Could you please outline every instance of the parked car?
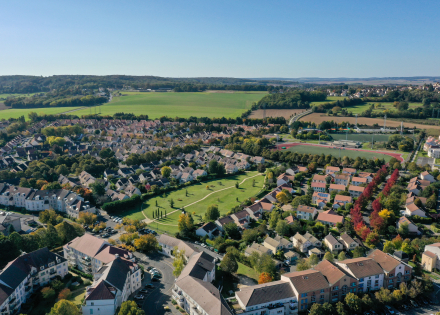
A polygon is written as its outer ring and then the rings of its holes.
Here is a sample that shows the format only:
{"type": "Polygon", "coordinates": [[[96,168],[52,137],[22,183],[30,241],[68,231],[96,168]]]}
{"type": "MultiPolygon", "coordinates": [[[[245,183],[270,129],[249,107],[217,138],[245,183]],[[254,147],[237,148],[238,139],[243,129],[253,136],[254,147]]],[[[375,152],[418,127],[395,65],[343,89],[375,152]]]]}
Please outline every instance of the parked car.
{"type": "Polygon", "coordinates": [[[147,271],[149,271],[154,268],[152,266],[148,266],[150,267],[147,267],[147,271]]]}
{"type": "Polygon", "coordinates": [[[415,308],[419,307],[418,303],[415,301],[414,300],[410,300],[411,305],[415,308]]]}
{"type": "Polygon", "coordinates": [[[153,277],[152,280],[153,282],[157,282],[161,280],[160,279],[156,277],[153,277]]]}
{"type": "Polygon", "coordinates": [[[193,242],[197,245],[201,244],[197,241],[193,242]]]}
{"type": "Polygon", "coordinates": [[[389,305],[385,305],[385,309],[390,313],[388,314],[392,314],[392,315],[396,313],[394,311],[389,305]]]}
{"type": "Polygon", "coordinates": [[[144,287],[149,288],[154,288],[154,285],[150,284],[148,284],[144,287]]]}
{"type": "Polygon", "coordinates": [[[148,290],[144,289],[142,289],[138,292],[143,293],[148,293],[148,290]]]}
{"type": "Polygon", "coordinates": [[[144,295],[137,295],[133,298],[136,299],[140,300],[144,299],[144,295]]]}

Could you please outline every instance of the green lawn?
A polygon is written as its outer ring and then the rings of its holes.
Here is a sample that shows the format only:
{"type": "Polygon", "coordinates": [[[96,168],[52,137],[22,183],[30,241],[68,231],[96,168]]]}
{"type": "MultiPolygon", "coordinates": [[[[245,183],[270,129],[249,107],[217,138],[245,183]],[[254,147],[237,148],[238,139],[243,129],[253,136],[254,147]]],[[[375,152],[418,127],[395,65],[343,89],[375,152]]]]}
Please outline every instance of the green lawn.
{"type": "MultiPolygon", "coordinates": [[[[193,217],[195,222],[200,222],[208,206],[216,203],[222,216],[242,201],[255,195],[262,189],[264,179],[263,175],[248,179],[237,189],[234,186],[236,182],[241,182],[245,179],[257,175],[259,172],[253,171],[247,173],[217,180],[195,184],[179,190],[170,192],[164,197],[163,195],[154,197],[146,201],[142,207],[145,214],[148,218],[153,219],[153,214],[158,208],[163,214],[167,213],[167,216],[160,219],[150,224],[151,229],[157,228],[170,233],[177,233],[177,224],[178,218],[181,213],[180,208],[184,207],[187,212],[194,213],[193,217]],[[174,200],[174,208],[170,207],[169,199],[174,200]],[[207,197],[196,204],[189,205],[205,197],[207,197]],[[255,179],[255,185],[253,188],[253,179],[255,179]],[[209,190],[205,188],[209,184],[209,190]],[[186,197],[186,189],[189,193],[186,197]],[[231,186],[233,188],[224,189],[231,186]],[[173,211],[177,212],[171,213],[173,211]]],[[[145,219],[140,211],[133,211],[128,217],[134,219],[145,219]]]]}
{"type": "MultiPolygon", "coordinates": [[[[301,153],[316,154],[323,154],[327,155],[330,154],[334,156],[334,157],[345,156],[352,158],[361,157],[368,159],[375,158],[385,159],[385,161],[389,161],[391,158],[391,156],[380,153],[360,151],[349,150],[328,148],[316,146],[312,146],[300,145],[301,146],[296,146],[286,149],[293,152],[301,153]]],[[[392,153],[402,153],[397,151],[392,151],[392,153]]]]}
{"type": "Polygon", "coordinates": [[[39,94],[37,93],[21,94],[16,94],[4,93],[0,93],[0,101],[5,99],[9,97],[29,97],[34,95],[35,94],[39,94]]]}
{"type": "Polygon", "coordinates": [[[246,276],[253,279],[258,283],[259,276],[257,272],[253,269],[239,262],[236,263],[238,263],[238,267],[237,274],[246,276]]]}
{"type": "Polygon", "coordinates": [[[332,102],[333,101],[342,100],[348,97],[334,96],[328,96],[326,100],[324,101],[319,101],[311,102],[310,104],[311,106],[316,105],[332,102]]]}
{"type": "MultiPolygon", "coordinates": [[[[18,118],[19,117],[24,115],[26,120],[28,120],[28,113],[33,112],[35,112],[39,114],[57,114],[78,108],[79,107],[57,107],[53,108],[43,108],[21,109],[10,109],[0,110],[0,119],[18,118]]],[[[73,112],[72,114],[76,113],[77,112],[73,112]]]]}
{"type": "MultiPolygon", "coordinates": [[[[360,114],[368,109],[373,103],[375,106],[374,112],[378,112],[378,113],[386,111],[397,111],[397,110],[394,106],[393,108],[393,103],[374,102],[369,102],[363,105],[358,105],[347,107],[347,110],[353,113],[354,114],[360,114]],[[375,107],[380,103],[381,107],[377,108],[375,107]]],[[[407,103],[409,104],[409,108],[414,108],[423,106],[423,104],[421,103],[407,103]]]]}
{"type": "MultiPolygon", "coordinates": [[[[188,92],[183,93],[167,92],[127,92],[123,91],[121,97],[116,97],[109,103],[102,105],[100,110],[102,115],[112,115],[119,112],[132,113],[136,115],[146,114],[152,119],[159,118],[163,116],[178,117],[187,118],[191,116],[204,117],[239,117],[245,111],[251,108],[252,102],[258,102],[267,92],[236,92],[230,93],[188,92]]],[[[77,116],[88,114],[88,109],[75,112],[77,116]]]]}
{"type": "Polygon", "coordinates": [[[74,291],[72,291],[72,294],[69,300],[76,304],[77,305],[81,305],[81,300],[84,298],[85,294],[85,287],[82,288],[74,291]]]}

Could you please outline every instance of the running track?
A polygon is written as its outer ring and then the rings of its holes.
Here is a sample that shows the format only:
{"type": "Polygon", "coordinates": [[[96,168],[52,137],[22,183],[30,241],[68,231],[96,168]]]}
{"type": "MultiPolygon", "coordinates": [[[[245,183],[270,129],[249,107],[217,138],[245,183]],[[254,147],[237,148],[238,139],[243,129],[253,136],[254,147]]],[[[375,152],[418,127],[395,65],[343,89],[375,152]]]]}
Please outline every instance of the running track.
{"type": "MultiPolygon", "coordinates": [[[[346,150],[361,151],[374,153],[378,153],[386,155],[388,155],[395,158],[401,162],[405,161],[404,160],[401,154],[396,153],[392,153],[388,151],[383,151],[367,150],[363,149],[347,148],[343,148],[346,150]]],[[[277,147],[278,150],[281,150],[282,147],[286,147],[286,149],[287,149],[294,146],[304,145],[313,146],[317,146],[327,148],[339,149],[336,147],[326,145],[322,145],[306,143],[289,143],[287,144],[278,144],[277,147]]]]}

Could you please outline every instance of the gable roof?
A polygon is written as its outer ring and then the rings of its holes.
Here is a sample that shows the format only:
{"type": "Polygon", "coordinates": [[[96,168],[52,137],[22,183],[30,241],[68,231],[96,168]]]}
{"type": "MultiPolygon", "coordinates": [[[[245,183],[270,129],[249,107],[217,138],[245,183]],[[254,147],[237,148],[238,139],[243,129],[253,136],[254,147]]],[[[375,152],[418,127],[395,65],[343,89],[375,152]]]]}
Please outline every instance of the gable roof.
{"type": "Polygon", "coordinates": [[[397,259],[385,253],[378,249],[377,249],[370,253],[367,257],[374,259],[382,268],[384,271],[389,272],[401,264],[401,262],[397,259]]]}
{"type": "Polygon", "coordinates": [[[346,265],[348,269],[355,277],[359,279],[375,275],[381,274],[384,272],[378,263],[371,258],[363,257],[358,258],[349,259],[336,263],[339,265],[346,265]]]}
{"type": "Polygon", "coordinates": [[[91,292],[86,298],[86,300],[114,300],[115,296],[111,291],[113,287],[104,281],[102,279],[97,286],[93,288],[91,292]]]}
{"type": "Polygon", "coordinates": [[[293,272],[292,273],[284,274],[283,276],[288,278],[299,294],[322,289],[325,289],[329,287],[329,285],[326,279],[321,272],[316,270],[310,269],[309,270],[293,272]]]}
{"type": "Polygon", "coordinates": [[[292,297],[292,298],[296,295],[293,291],[289,282],[281,280],[242,288],[236,294],[237,296],[246,307],[261,304],[268,303],[272,301],[277,300],[286,299],[292,297]]]}
{"type": "Polygon", "coordinates": [[[94,257],[99,251],[107,242],[106,241],[86,233],[82,236],[76,238],[70,242],[65,245],[69,247],[70,247],[90,257],[94,257]]]}

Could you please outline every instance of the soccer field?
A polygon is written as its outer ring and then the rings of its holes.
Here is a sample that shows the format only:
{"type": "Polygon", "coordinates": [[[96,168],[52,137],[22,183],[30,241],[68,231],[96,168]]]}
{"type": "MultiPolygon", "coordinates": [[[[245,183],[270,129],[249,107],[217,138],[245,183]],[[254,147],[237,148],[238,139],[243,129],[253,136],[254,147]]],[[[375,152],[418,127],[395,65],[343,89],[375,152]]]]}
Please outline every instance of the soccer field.
{"type": "MultiPolygon", "coordinates": [[[[328,155],[330,154],[335,157],[342,157],[346,156],[350,158],[354,159],[358,157],[362,157],[368,159],[375,158],[384,159],[387,163],[392,157],[392,156],[385,154],[377,152],[360,151],[344,149],[344,148],[339,149],[335,149],[330,147],[326,147],[309,145],[296,145],[288,148],[287,150],[292,152],[312,154],[323,154],[328,155]]],[[[390,154],[399,154],[393,152],[390,154]]]]}
{"type": "MultiPolygon", "coordinates": [[[[156,119],[163,116],[187,118],[191,116],[200,117],[219,117],[233,118],[240,117],[243,112],[251,108],[252,102],[258,102],[267,92],[228,92],[224,93],[202,92],[129,92],[122,91],[122,96],[114,97],[112,101],[101,106],[101,115],[111,115],[122,112],[127,113],[132,113],[136,115],[144,114],[148,115],[150,119],[156,119]]],[[[89,114],[90,110],[86,109],[74,112],[74,114],[79,116],[89,114]]]]}

